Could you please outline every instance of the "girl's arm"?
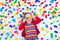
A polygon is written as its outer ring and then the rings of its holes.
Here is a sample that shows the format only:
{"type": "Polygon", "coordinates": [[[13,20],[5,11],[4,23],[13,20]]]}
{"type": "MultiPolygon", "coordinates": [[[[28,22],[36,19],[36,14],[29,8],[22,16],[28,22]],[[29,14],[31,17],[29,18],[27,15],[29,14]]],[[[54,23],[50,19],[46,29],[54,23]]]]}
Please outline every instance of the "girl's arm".
{"type": "Polygon", "coordinates": [[[34,19],[33,17],[34,21],[33,19],[33,24],[37,24],[41,22],[42,21],[41,18],[40,19],[37,15],[34,19]]]}
{"type": "Polygon", "coordinates": [[[22,22],[19,27],[19,30],[23,30],[25,25],[26,24],[22,22]]]}
{"type": "Polygon", "coordinates": [[[24,20],[25,16],[25,14],[21,21],[21,23],[19,27],[19,31],[20,30],[24,29],[25,23],[25,18],[24,20]]]}

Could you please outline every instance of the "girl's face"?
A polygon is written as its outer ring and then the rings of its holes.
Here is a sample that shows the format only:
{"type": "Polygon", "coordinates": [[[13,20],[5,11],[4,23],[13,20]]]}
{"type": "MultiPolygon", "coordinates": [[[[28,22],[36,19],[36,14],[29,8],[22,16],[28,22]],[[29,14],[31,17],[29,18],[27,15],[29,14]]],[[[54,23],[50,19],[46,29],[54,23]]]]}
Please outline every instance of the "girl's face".
{"type": "Polygon", "coordinates": [[[26,14],[26,20],[29,25],[32,21],[32,15],[28,14],[26,14]]]}

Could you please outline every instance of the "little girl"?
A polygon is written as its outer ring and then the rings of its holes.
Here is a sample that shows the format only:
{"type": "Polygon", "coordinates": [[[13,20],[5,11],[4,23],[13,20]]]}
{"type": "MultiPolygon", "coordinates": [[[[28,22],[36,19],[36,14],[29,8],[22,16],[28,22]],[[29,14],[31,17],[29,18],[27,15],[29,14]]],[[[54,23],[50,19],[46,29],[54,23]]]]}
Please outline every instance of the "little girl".
{"type": "Polygon", "coordinates": [[[26,40],[38,40],[38,34],[40,33],[36,25],[41,22],[41,18],[37,17],[39,16],[33,17],[31,13],[25,13],[23,18],[22,21],[22,22],[19,27],[19,30],[23,30],[22,35],[26,40]]]}

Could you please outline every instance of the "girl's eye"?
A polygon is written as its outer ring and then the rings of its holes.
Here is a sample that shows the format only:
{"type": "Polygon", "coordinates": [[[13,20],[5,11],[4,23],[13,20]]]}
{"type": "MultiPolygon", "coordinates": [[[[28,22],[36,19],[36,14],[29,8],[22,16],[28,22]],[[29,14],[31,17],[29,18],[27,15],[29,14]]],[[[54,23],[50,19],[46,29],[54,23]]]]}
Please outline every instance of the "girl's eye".
{"type": "Polygon", "coordinates": [[[28,20],[28,17],[24,18],[27,20],[28,20]]]}

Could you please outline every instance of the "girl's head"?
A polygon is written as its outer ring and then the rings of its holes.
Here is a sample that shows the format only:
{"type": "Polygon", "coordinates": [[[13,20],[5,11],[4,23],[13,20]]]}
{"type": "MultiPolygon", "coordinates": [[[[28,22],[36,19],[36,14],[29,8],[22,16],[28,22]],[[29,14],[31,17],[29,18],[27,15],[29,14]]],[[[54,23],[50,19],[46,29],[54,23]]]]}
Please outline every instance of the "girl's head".
{"type": "Polygon", "coordinates": [[[29,24],[32,22],[32,14],[30,13],[25,13],[25,16],[24,14],[26,22],[29,24]]]}

